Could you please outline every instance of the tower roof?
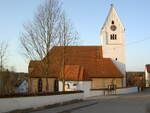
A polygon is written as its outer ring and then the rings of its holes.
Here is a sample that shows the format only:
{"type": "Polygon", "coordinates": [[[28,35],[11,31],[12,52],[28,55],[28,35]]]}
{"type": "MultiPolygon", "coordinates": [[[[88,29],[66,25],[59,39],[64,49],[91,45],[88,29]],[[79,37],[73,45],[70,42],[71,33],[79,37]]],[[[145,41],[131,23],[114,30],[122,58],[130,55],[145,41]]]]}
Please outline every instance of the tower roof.
{"type": "Polygon", "coordinates": [[[115,17],[119,19],[118,20],[121,24],[121,25],[123,28],[124,30],[125,28],[122,22],[121,23],[121,19],[120,19],[118,14],[114,6],[114,4],[111,4],[111,7],[108,14],[107,18],[106,18],[101,30],[104,28],[111,17],[111,15],[117,16],[115,17]]]}

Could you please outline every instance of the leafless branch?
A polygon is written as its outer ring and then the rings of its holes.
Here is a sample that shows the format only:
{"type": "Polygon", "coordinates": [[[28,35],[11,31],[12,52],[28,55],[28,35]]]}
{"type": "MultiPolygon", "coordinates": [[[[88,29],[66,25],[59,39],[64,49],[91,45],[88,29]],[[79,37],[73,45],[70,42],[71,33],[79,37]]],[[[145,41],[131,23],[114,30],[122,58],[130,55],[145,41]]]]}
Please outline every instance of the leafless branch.
{"type": "Polygon", "coordinates": [[[4,70],[7,58],[6,56],[7,52],[8,44],[3,42],[0,42],[0,71],[3,71],[4,70]]]}

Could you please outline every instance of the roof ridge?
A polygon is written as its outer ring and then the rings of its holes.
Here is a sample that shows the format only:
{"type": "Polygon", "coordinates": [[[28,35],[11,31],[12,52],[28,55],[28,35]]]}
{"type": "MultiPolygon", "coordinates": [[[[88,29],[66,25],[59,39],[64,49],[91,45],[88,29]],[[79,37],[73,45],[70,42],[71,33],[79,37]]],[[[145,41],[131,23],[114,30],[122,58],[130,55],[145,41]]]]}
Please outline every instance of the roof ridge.
{"type": "Polygon", "coordinates": [[[102,47],[102,45],[81,45],[77,46],[55,46],[52,48],[57,47],[102,47]]]}

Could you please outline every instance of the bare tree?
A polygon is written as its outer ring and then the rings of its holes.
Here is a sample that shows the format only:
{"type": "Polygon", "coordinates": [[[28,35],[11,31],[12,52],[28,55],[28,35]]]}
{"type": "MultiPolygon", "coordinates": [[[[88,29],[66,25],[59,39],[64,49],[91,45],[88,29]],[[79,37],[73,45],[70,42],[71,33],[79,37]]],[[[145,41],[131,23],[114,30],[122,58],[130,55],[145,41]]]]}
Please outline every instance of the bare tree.
{"type": "Polygon", "coordinates": [[[16,72],[16,68],[13,66],[10,67],[10,72],[16,72]]]}
{"type": "MultiPolygon", "coordinates": [[[[59,20],[61,13],[61,3],[60,4],[59,0],[47,0],[41,5],[40,5],[34,17],[33,21],[23,26],[25,31],[22,34],[21,38],[20,38],[22,46],[24,50],[24,55],[30,60],[41,60],[45,57],[45,61],[44,59],[41,63],[41,68],[43,71],[43,75],[48,75],[48,65],[50,61],[48,60],[50,59],[44,56],[46,56],[51,48],[55,45],[55,41],[57,40],[57,31],[60,19],[59,20]]],[[[48,81],[46,78],[47,82],[46,88],[48,89],[48,81]]]]}
{"type": "Polygon", "coordinates": [[[24,26],[24,30],[25,30],[22,34],[21,39],[21,43],[23,47],[24,51],[25,49],[24,54],[31,60],[40,60],[44,58],[52,47],[56,44],[55,43],[57,36],[56,37],[57,33],[59,18],[61,14],[61,3],[57,0],[46,0],[46,2],[42,5],[40,5],[34,18],[31,22],[25,25],[24,26]]]}
{"type": "MultiPolygon", "coordinates": [[[[43,74],[47,76],[49,74],[48,71],[50,60],[48,57],[46,57],[50,49],[54,46],[64,46],[73,45],[74,43],[77,39],[77,31],[76,33],[69,21],[66,17],[63,11],[61,6],[61,2],[58,0],[46,0],[46,2],[38,8],[37,12],[35,15],[34,20],[29,23],[23,26],[25,31],[22,34],[20,39],[22,47],[23,47],[24,51],[23,51],[25,56],[31,60],[42,60],[42,62],[43,74]],[[44,60],[41,59],[45,58],[44,59],[44,60]]],[[[62,68],[62,73],[64,69],[64,61],[63,59],[62,68]]],[[[64,74],[61,74],[62,78],[64,78],[64,74]]]]}
{"type": "Polygon", "coordinates": [[[4,71],[4,67],[6,63],[6,55],[8,46],[7,43],[1,42],[0,43],[0,71],[4,71]]]}
{"type": "Polygon", "coordinates": [[[77,45],[78,43],[79,35],[78,37],[78,32],[74,30],[73,26],[72,25],[69,20],[70,19],[67,19],[66,15],[63,13],[61,16],[61,20],[59,26],[59,32],[58,34],[59,38],[58,45],[63,46],[63,52],[62,56],[63,54],[62,58],[61,67],[60,77],[62,81],[63,85],[63,91],[65,91],[65,75],[64,71],[65,65],[65,58],[66,50],[66,46],[73,45],[77,45]]]}
{"type": "Polygon", "coordinates": [[[61,17],[60,18],[59,29],[58,33],[58,37],[59,41],[58,40],[58,45],[63,46],[78,45],[79,41],[78,43],[79,39],[79,37],[78,33],[73,27],[73,26],[70,21],[65,14],[66,13],[62,13],[61,17]]]}
{"type": "Polygon", "coordinates": [[[4,94],[15,93],[16,91],[17,77],[16,73],[12,72],[9,72],[7,69],[6,71],[0,72],[0,94],[4,94]]]}

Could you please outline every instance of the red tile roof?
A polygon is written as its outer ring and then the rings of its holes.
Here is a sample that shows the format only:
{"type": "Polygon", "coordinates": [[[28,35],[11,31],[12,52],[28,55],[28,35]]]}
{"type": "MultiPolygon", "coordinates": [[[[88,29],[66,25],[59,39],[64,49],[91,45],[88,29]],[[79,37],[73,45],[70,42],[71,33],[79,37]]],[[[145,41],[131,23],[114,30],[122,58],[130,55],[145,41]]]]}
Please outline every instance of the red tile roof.
{"type": "Polygon", "coordinates": [[[147,64],[146,67],[148,73],[150,73],[150,64],[147,64]]]}
{"type": "MultiPolygon", "coordinates": [[[[44,63],[41,61],[30,61],[28,70],[29,72],[29,76],[36,77],[53,77],[51,78],[56,77],[57,77],[54,73],[48,73],[48,76],[45,76],[47,75],[43,72],[46,72],[46,69],[44,63]]],[[[48,71],[49,72],[49,69],[48,71]]]]}
{"type": "Polygon", "coordinates": [[[48,69],[49,77],[55,77],[60,78],[61,67],[63,59],[64,57],[64,64],[65,66],[64,71],[65,79],[68,80],[87,80],[90,78],[94,77],[111,78],[115,78],[113,77],[119,78],[123,77],[123,75],[118,69],[115,64],[114,64],[110,58],[103,58],[102,51],[102,47],[100,46],[65,46],[67,47],[59,46],[55,46],[57,47],[53,47],[46,57],[41,61],[35,61],[31,61],[29,65],[29,75],[32,77],[38,76],[42,76],[42,62],[44,62],[48,57],[50,64],[49,62],[48,69]]]}
{"type": "Polygon", "coordinates": [[[65,72],[65,80],[70,80],[79,81],[84,80],[88,80],[88,79],[85,73],[84,68],[83,66],[77,65],[65,65],[64,74],[65,72]]]}

